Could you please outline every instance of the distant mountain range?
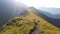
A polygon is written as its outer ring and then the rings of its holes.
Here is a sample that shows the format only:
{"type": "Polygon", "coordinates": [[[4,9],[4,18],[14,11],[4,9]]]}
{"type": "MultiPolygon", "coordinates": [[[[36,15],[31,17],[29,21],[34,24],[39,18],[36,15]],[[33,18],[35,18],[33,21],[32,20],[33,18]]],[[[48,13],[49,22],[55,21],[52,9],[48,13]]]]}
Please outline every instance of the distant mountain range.
{"type": "Polygon", "coordinates": [[[38,8],[40,9],[37,9],[46,15],[52,18],[56,18],[60,19],[60,8],[38,8]],[[41,11],[42,10],[44,11],[41,11]]]}

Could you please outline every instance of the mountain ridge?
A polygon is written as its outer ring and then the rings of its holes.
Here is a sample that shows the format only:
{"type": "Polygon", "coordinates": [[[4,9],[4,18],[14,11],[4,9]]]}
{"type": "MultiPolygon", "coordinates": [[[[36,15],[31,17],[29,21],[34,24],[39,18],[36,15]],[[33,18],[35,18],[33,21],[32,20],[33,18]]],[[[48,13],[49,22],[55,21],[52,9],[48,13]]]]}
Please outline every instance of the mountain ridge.
{"type": "Polygon", "coordinates": [[[60,33],[60,29],[49,23],[48,21],[45,20],[44,18],[42,18],[39,16],[40,15],[39,12],[38,13],[36,9],[33,8],[28,8],[26,11],[28,12],[27,13],[20,16],[17,16],[8,21],[6,25],[5,25],[0,29],[0,32],[1,34],[59,34],[60,33]],[[37,14],[39,14],[38,16],[37,14]],[[37,12],[37,14],[36,13],[37,12]],[[53,28],[53,29],[52,29],[53,28]],[[52,32],[53,31],[53,32],[52,32]]]}

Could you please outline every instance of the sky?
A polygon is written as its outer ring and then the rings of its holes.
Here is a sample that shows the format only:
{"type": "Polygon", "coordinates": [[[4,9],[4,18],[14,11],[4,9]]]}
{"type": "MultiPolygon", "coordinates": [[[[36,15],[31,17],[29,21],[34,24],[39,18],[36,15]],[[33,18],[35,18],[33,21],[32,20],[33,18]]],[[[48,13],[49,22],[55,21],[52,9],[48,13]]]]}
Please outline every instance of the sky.
{"type": "Polygon", "coordinates": [[[53,7],[60,8],[60,0],[16,0],[16,2],[21,2],[25,4],[30,7],[31,6],[33,6],[37,8],[38,7],[53,7]]]}
{"type": "MultiPolygon", "coordinates": [[[[51,8],[60,8],[60,0],[15,0],[16,3],[17,1],[17,5],[20,1],[21,2],[30,7],[32,6],[36,8],[42,8],[40,7],[51,8]]],[[[55,11],[51,10],[53,11],[47,11],[45,12],[49,12],[53,14],[60,14],[60,11],[59,13],[60,9],[59,11],[55,11]]]]}

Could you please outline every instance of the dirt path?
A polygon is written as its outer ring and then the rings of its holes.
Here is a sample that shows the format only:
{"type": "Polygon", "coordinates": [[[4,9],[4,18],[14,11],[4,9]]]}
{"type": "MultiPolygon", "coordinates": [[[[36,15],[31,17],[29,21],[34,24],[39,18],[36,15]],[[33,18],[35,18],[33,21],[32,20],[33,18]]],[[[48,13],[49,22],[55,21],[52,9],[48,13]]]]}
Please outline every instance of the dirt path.
{"type": "Polygon", "coordinates": [[[40,32],[39,27],[40,27],[38,23],[36,22],[34,22],[35,26],[32,30],[31,29],[29,34],[40,34],[40,32]]]}

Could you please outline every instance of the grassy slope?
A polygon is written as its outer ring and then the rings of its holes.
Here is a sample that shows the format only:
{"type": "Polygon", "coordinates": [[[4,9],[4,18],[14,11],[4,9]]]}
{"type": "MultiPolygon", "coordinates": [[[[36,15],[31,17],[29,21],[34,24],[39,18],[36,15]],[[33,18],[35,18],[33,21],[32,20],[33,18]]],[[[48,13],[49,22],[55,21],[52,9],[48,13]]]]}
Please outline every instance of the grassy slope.
{"type": "MultiPolygon", "coordinates": [[[[31,15],[32,17],[36,19],[36,20],[41,22],[39,23],[40,25],[40,29],[41,33],[46,34],[60,34],[60,28],[58,28],[49,23],[49,22],[38,16],[32,12],[31,15]],[[33,15],[34,16],[32,16],[32,15],[33,15]]],[[[34,10],[33,9],[33,11],[34,11],[34,10]]]]}
{"type": "Polygon", "coordinates": [[[42,34],[60,34],[60,28],[58,28],[54,26],[47,21],[42,18],[34,13],[33,12],[34,10],[27,9],[27,11],[30,11],[26,14],[21,16],[18,16],[8,21],[8,23],[3,26],[0,31],[0,34],[29,34],[30,30],[34,28],[33,27],[36,25],[33,23],[35,21],[36,23],[36,20],[39,26],[40,26],[39,29],[42,34]]]}

